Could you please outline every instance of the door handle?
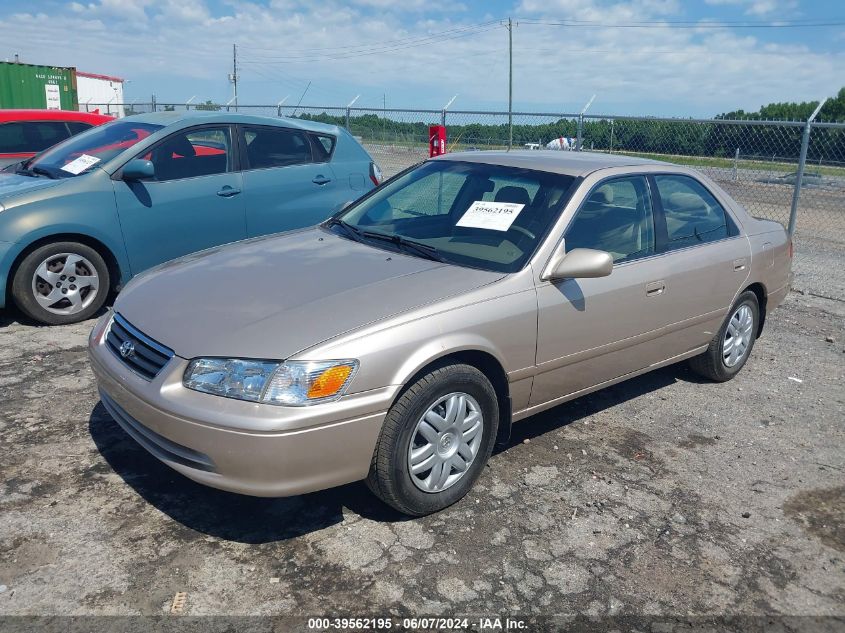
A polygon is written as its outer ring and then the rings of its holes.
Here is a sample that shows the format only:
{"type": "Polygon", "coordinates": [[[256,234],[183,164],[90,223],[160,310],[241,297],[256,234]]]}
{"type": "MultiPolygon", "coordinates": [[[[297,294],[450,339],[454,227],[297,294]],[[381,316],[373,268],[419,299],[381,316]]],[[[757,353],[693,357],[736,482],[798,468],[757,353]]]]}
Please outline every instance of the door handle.
{"type": "Polygon", "coordinates": [[[318,185],[324,185],[330,182],[332,180],[322,175],[318,175],[311,181],[314,183],[318,185]]]}
{"type": "Polygon", "coordinates": [[[746,258],[741,258],[733,260],[733,271],[738,272],[745,270],[746,266],[746,258]]]}
{"type": "Polygon", "coordinates": [[[217,193],[218,196],[225,197],[231,197],[240,193],[241,191],[230,186],[226,185],[220,189],[217,193]]]}
{"type": "Polygon", "coordinates": [[[654,282],[647,283],[645,287],[646,292],[646,296],[656,296],[660,295],[664,292],[665,288],[665,283],[662,279],[654,282]]]}

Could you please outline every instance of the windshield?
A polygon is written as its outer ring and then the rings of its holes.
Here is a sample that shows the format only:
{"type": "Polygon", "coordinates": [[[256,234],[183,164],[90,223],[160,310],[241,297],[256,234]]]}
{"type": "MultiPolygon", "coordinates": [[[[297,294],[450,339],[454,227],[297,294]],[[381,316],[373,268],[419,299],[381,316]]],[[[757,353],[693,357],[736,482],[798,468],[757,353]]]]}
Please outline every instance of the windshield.
{"type": "Polygon", "coordinates": [[[69,139],[44,152],[23,165],[23,172],[46,175],[55,178],[76,176],[92,169],[97,165],[105,162],[162,128],[163,126],[126,120],[112,122],[92,129],[69,139]]]}
{"type": "Polygon", "coordinates": [[[425,163],[377,189],[371,195],[326,223],[340,235],[381,246],[387,245],[412,255],[501,272],[514,272],[522,268],[544,237],[568,198],[575,179],[571,176],[479,163],[438,160],[425,163]]]}

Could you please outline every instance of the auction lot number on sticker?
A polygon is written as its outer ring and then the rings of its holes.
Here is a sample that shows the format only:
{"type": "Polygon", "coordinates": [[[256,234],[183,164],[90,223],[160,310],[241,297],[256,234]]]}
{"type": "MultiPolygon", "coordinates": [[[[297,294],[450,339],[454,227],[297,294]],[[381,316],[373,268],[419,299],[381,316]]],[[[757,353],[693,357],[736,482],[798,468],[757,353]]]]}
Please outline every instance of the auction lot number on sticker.
{"type": "Polygon", "coordinates": [[[392,629],[394,621],[390,618],[374,618],[360,617],[358,618],[309,618],[307,624],[308,630],[385,630],[392,629]]]}

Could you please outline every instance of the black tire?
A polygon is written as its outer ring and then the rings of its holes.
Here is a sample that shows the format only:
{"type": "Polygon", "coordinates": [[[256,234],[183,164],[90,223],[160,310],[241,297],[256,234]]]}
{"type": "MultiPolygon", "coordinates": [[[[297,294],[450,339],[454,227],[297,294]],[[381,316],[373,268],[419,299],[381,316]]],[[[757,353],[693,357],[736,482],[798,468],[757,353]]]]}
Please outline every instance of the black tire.
{"type": "MultiPolygon", "coordinates": [[[[85,320],[93,316],[104,305],[111,288],[111,282],[108,267],[102,256],[94,249],[84,244],[73,242],[53,242],[36,248],[25,257],[17,268],[12,281],[12,295],[15,303],[22,312],[38,322],[50,325],[70,324],[85,320]],[[98,286],[94,295],[88,303],[88,293],[92,290],[74,286],[69,278],[57,282],[68,288],[73,285],[72,291],[78,291],[84,305],[79,311],[65,314],[50,311],[35,299],[33,285],[33,278],[40,264],[53,257],[62,254],[70,254],[82,257],[93,267],[94,271],[87,271],[84,263],[79,264],[79,274],[94,272],[98,279],[98,286]]],[[[46,290],[52,288],[42,279],[38,283],[46,290]]],[[[57,257],[52,263],[58,267],[64,260],[57,257]]],[[[57,305],[61,308],[61,299],[57,305]]]]}
{"type": "Polygon", "coordinates": [[[716,382],[724,382],[730,380],[739,373],[749,358],[757,337],[760,316],[758,299],[755,293],[751,291],[745,291],[737,299],[729,310],[724,322],[704,353],[689,360],[690,368],[700,375],[716,382]],[[750,342],[744,354],[734,366],[728,366],[725,362],[722,352],[726,333],[731,319],[744,303],[751,309],[753,320],[750,342]]]}
{"type": "Polygon", "coordinates": [[[390,409],[386,417],[373,457],[369,474],[366,481],[371,491],[388,505],[407,515],[421,516],[442,510],[465,496],[479,476],[493,449],[497,432],[499,416],[497,395],[490,382],[482,372],[470,365],[454,364],[435,369],[409,386],[390,409]],[[473,397],[481,408],[482,418],[481,441],[474,459],[461,477],[452,485],[439,492],[424,492],[413,483],[408,467],[408,452],[418,421],[438,399],[454,392],[462,392],[473,397]]]}

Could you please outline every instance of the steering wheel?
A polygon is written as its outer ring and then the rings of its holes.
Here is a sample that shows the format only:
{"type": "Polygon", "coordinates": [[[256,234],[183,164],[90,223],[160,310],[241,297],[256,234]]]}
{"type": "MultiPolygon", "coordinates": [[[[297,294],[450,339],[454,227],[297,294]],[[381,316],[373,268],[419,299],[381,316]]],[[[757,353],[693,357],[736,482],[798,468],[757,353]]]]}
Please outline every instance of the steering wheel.
{"type": "Polygon", "coordinates": [[[508,232],[513,231],[519,232],[533,240],[536,240],[536,236],[532,232],[525,228],[521,226],[515,225],[511,225],[508,230],[508,232]]]}

